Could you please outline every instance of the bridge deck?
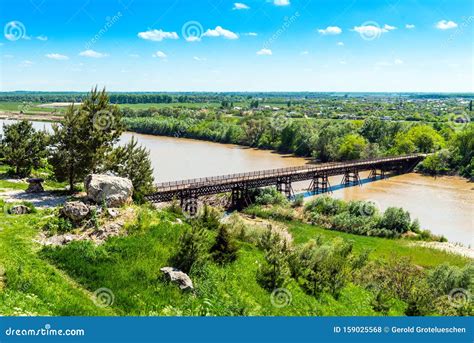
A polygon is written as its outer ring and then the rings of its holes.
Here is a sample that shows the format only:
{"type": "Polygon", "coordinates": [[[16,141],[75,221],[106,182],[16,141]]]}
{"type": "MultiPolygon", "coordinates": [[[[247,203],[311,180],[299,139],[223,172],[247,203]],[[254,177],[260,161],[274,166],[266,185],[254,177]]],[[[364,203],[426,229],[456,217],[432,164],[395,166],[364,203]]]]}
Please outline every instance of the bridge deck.
{"type": "Polygon", "coordinates": [[[426,156],[422,154],[411,154],[402,156],[341,162],[325,163],[320,164],[267,170],[208,177],[160,183],[156,185],[156,192],[150,196],[150,198],[161,193],[177,192],[206,187],[217,187],[232,184],[255,182],[260,180],[291,177],[293,182],[308,179],[307,176],[316,174],[339,175],[352,168],[358,171],[368,170],[381,167],[385,165],[400,163],[406,163],[411,161],[416,162],[426,156]]]}

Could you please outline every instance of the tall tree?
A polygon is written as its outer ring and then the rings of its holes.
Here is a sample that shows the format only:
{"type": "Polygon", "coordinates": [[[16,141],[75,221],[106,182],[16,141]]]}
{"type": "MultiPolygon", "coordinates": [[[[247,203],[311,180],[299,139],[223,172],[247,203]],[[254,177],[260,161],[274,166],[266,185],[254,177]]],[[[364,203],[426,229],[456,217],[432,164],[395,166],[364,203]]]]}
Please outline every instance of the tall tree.
{"type": "Polygon", "coordinates": [[[58,180],[63,181],[68,180],[70,187],[70,191],[74,191],[74,183],[88,174],[97,171],[104,162],[104,158],[118,140],[123,130],[122,117],[121,113],[116,106],[110,104],[105,89],[100,92],[95,87],[79,108],[72,105],[68,109],[62,121],[57,125],[53,125],[54,134],[52,138],[52,144],[50,162],[53,166],[54,172],[58,180]]]}
{"type": "Polygon", "coordinates": [[[42,131],[35,131],[32,124],[25,120],[13,124],[4,126],[4,136],[1,140],[1,145],[2,154],[5,159],[6,163],[14,167],[15,174],[22,177],[28,176],[33,168],[38,168],[40,165],[41,159],[45,157],[47,153],[46,148],[48,137],[46,133],[42,131]]]}

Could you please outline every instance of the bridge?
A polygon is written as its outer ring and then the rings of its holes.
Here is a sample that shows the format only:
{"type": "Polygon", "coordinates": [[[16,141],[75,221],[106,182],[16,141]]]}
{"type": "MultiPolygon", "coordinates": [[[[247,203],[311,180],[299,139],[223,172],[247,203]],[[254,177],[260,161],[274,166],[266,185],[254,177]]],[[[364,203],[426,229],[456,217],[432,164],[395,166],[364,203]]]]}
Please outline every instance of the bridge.
{"type": "Polygon", "coordinates": [[[343,175],[341,184],[348,186],[361,185],[359,173],[363,171],[370,171],[369,178],[375,180],[379,177],[384,177],[389,173],[400,174],[410,172],[427,155],[421,154],[411,154],[402,156],[377,158],[342,162],[335,162],[259,171],[200,178],[160,183],[156,185],[156,191],[152,194],[146,196],[147,200],[155,203],[179,200],[182,208],[191,214],[196,214],[198,205],[197,198],[204,196],[223,193],[231,193],[231,206],[237,208],[241,207],[249,203],[252,190],[264,187],[275,186],[277,190],[289,197],[294,195],[292,183],[302,181],[311,181],[308,191],[317,194],[330,192],[329,176],[343,175]]]}

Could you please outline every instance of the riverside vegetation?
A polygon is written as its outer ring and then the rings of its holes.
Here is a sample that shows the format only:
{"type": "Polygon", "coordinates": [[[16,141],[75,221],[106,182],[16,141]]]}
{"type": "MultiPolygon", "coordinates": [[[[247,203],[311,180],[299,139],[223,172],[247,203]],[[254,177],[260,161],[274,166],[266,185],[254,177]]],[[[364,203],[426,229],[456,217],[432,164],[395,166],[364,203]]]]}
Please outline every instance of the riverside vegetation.
{"type": "MultiPolygon", "coordinates": [[[[49,188],[77,197],[82,176],[95,171],[105,171],[130,178],[137,190],[136,203],[121,209],[132,213],[119,234],[98,245],[86,239],[58,246],[42,246],[36,242],[40,234],[52,235],[82,230],[81,226],[59,217],[57,209],[36,209],[30,205],[30,214],[13,215],[8,212],[12,205],[0,200],[0,302],[0,315],[11,315],[370,315],[474,315],[472,301],[474,264],[469,258],[416,245],[418,240],[444,240],[421,229],[405,210],[397,208],[388,209],[382,214],[373,204],[362,202],[345,202],[321,196],[304,205],[300,197],[291,203],[273,188],[257,191],[255,204],[242,213],[224,214],[222,210],[205,206],[196,218],[187,218],[175,202],[160,210],[142,202],[142,195],[153,185],[148,154],[134,142],[123,148],[114,148],[116,133],[121,131],[120,113],[109,103],[106,93],[94,91],[79,109],[71,107],[51,137],[37,138],[26,122],[6,126],[2,142],[2,178],[11,178],[19,169],[21,177],[32,175],[44,177],[49,188]],[[193,292],[184,292],[163,278],[160,268],[169,265],[179,268],[192,278],[195,288],[193,292]],[[110,300],[105,304],[97,302],[97,291],[106,289],[110,300]],[[38,155],[12,155],[18,149],[40,151],[38,155]],[[98,116],[108,113],[103,119],[114,119],[105,126],[98,125],[98,116]],[[12,139],[19,132],[26,133],[20,141],[12,139]]],[[[107,215],[95,213],[87,225],[97,229],[108,221],[107,215]]],[[[0,188],[26,189],[26,181],[1,180],[0,188]]]]}

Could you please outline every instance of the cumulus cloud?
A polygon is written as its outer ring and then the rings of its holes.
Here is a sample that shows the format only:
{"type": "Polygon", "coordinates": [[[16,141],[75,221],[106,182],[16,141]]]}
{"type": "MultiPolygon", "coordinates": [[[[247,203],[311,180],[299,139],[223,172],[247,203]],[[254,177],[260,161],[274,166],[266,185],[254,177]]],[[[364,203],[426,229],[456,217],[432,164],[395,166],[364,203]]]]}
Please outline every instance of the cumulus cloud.
{"type": "Polygon", "coordinates": [[[357,32],[364,38],[369,39],[371,39],[376,38],[381,36],[382,33],[386,33],[388,32],[396,29],[396,27],[386,24],[382,27],[375,23],[368,23],[360,26],[356,26],[351,30],[357,32]]]}
{"type": "Polygon", "coordinates": [[[455,28],[459,25],[453,21],[441,20],[440,21],[436,23],[436,28],[442,30],[446,30],[455,28]]]}
{"type": "Polygon", "coordinates": [[[269,49],[264,48],[256,52],[257,55],[272,55],[272,51],[269,49]]]}
{"type": "Polygon", "coordinates": [[[337,45],[340,46],[344,46],[344,43],[340,41],[341,42],[337,42],[337,45]]]}
{"type": "Polygon", "coordinates": [[[383,29],[387,31],[391,31],[396,29],[396,27],[386,24],[385,24],[383,28],[383,29]]]}
{"type": "Polygon", "coordinates": [[[212,37],[223,37],[227,39],[237,39],[239,38],[237,34],[229,30],[225,29],[220,26],[216,26],[216,28],[214,29],[208,29],[203,35],[203,36],[212,37]]]}
{"type": "Polygon", "coordinates": [[[152,56],[155,57],[162,59],[166,59],[167,57],[167,56],[164,52],[160,51],[155,52],[152,56]]]}
{"type": "Polygon", "coordinates": [[[80,56],[88,57],[93,58],[100,58],[108,56],[107,54],[98,52],[93,50],[89,50],[91,49],[87,50],[86,50],[79,53],[80,56]]]}
{"type": "Polygon", "coordinates": [[[254,32],[247,32],[249,33],[245,33],[245,35],[250,36],[258,36],[258,34],[254,32]]]}
{"type": "Polygon", "coordinates": [[[288,0],[275,0],[273,1],[274,5],[279,6],[286,6],[290,5],[290,1],[288,0]]]}
{"type": "Polygon", "coordinates": [[[337,35],[341,33],[342,33],[342,29],[336,26],[329,26],[325,29],[318,29],[318,32],[323,35],[337,35]]]}
{"type": "Polygon", "coordinates": [[[407,29],[414,29],[415,27],[415,25],[413,24],[406,24],[405,27],[407,29]]]}
{"type": "Polygon", "coordinates": [[[35,38],[41,41],[47,41],[48,39],[48,37],[43,35],[39,35],[41,36],[38,36],[35,38]]]}
{"type": "Polygon", "coordinates": [[[162,30],[162,29],[158,30],[154,29],[155,30],[150,30],[138,33],[138,37],[146,40],[157,41],[161,41],[165,39],[178,39],[179,37],[177,33],[175,32],[167,32],[162,30]]]}
{"type": "Polygon", "coordinates": [[[234,3],[233,11],[234,10],[246,10],[251,8],[247,5],[243,3],[234,3]]]}
{"type": "Polygon", "coordinates": [[[48,58],[56,60],[68,60],[69,58],[68,56],[56,53],[51,53],[44,55],[48,58]]]}

